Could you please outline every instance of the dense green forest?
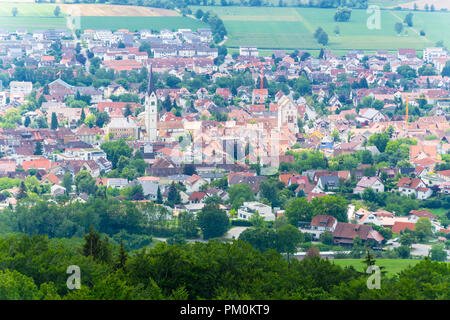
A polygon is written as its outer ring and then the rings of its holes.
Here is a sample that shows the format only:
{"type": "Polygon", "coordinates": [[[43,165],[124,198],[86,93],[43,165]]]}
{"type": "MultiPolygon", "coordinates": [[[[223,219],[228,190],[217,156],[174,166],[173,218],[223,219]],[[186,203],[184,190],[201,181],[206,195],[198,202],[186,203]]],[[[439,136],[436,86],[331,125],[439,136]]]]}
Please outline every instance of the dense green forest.
{"type": "MultiPolygon", "coordinates": [[[[388,278],[382,275],[380,289],[369,290],[366,285],[368,276],[352,268],[342,268],[329,261],[312,256],[299,261],[294,259],[288,261],[273,249],[262,253],[241,241],[226,243],[212,241],[208,243],[174,244],[159,243],[155,248],[129,252],[122,246],[113,246],[99,236],[95,231],[91,230],[80,246],[68,240],[52,239],[43,236],[13,235],[3,236],[0,240],[0,299],[215,299],[450,299],[449,264],[425,260],[403,271],[394,277],[388,278]],[[69,290],[66,284],[68,276],[66,272],[69,265],[79,266],[81,271],[81,289],[69,290]]],[[[368,257],[365,264],[370,265],[376,262],[368,257]]]]}

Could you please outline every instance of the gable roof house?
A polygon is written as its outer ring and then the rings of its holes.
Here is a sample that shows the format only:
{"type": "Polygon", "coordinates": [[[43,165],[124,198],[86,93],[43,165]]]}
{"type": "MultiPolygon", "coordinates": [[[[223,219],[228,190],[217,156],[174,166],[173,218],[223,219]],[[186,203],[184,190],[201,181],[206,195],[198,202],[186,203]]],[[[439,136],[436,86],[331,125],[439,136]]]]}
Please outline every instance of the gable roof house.
{"type": "Polygon", "coordinates": [[[56,185],[51,186],[50,191],[51,195],[54,197],[60,195],[64,195],[66,191],[66,188],[55,184],[56,185]]]}
{"type": "Polygon", "coordinates": [[[251,188],[252,192],[256,194],[259,192],[260,183],[266,180],[266,176],[253,176],[237,175],[233,175],[230,180],[229,183],[230,186],[236,184],[248,184],[251,188]]]}
{"type": "Polygon", "coordinates": [[[321,176],[318,181],[316,187],[324,191],[327,189],[329,190],[336,189],[339,187],[339,177],[336,175],[328,175],[326,176],[321,176]]]}
{"type": "Polygon", "coordinates": [[[361,179],[353,190],[354,193],[362,194],[366,188],[371,188],[376,192],[384,192],[384,185],[378,177],[367,177],[365,176],[361,178],[361,179]]]}
{"type": "Polygon", "coordinates": [[[400,232],[405,230],[406,229],[413,231],[415,230],[415,223],[411,222],[397,221],[395,221],[393,226],[392,227],[392,232],[395,233],[400,233],[400,232]]]}
{"type": "Polygon", "coordinates": [[[429,198],[432,194],[432,190],[429,188],[427,188],[426,184],[420,179],[405,177],[401,177],[398,182],[397,185],[399,192],[405,195],[410,195],[415,194],[416,198],[421,200],[429,198]]]}
{"type": "Polygon", "coordinates": [[[189,196],[188,200],[190,204],[196,203],[200,203],[204,201],[203,200],[207,198],[207,194],[205,192],[201,192],[197,191],[195,192],[194,192],[189,196]]]}
{"type": "Polygon", "coordinates": [[[375,109],[371,108],[367,109],[364,109],[360,110],[360,116],[356,118],[358,122],[367,124],[373,122],[378,122],[385,121],[386,119],[384,115],[379,111],[375,109]]]}
{"type": "Polygon", "coordinates": [[[227,192],[221,189],[220,189],[213,187],[209,187],[205,192],[208,197],[215,195],[219,196],[224,202],[228,200],[229,198],[229,196],[227,192]]]}
{"type": "Polygon", "coordinates": [[[299,230],[304,233],[308,233],[312,235],[313,240],[319,240],[322,233],[327,231],[333,233],[338,223],[337,219],[331,216],[325,215],[317,215],[312,218],[311,223],[300,223],[299,230]]]}
{"type": "Polygon", "coordinates": [[[40,159],[26,160],[22,162],[22,168],[26,171],[32,168],[37,169],[42,169],[46,170],[50,169],[51,165],[51,163],[49,159],[46,159],[42,158],[40,159]]]}
{"type": "Polygon", "coordinates": [[[410,220],[415,220],[416,222],[419,218],[423,218],[423,217],[427,218],[431,220],[437,220],[439,219],[437,216],[426,210],[411,210],[410,213],[410,220]]]}
{"type": "Polygon", "coordinates": [[[144,180],[138,180],[141,185],[143,189],[144,196],[145,198],[153,201],[157,200],[157,196],[158,188],[160,188],[161,195],[162,194],[163,194],[165,190],[165,189],[160,186],[159,185],[159,184],[154,181],[144,180]]]}
{"type": "Polygon", "coordinates": [[[186,190],[188,194],[199,191],[201,186],[207,181],[198,175],[195,174],[191,176],[185,181],[186,189],[186,190]]]}
{"type": "Polygon", "coordinates": [[[275,220],[275,215],[272,211],[271,207],[262,203],[253,201],[254,202],[244,202],[242,206],[238,208],[238,218],[240,219],[249,220],[256,212],[267,221],[271,221],[275,220]]]}
{"type": "Polygon", "coordinates": [[[371,223],[379,226],[381,223],[380,219],[378,217],[377,213],[366,210],[362,208],[361,208],[355,213],[355,217],[358,221],[356,222],[359,224],[367,224],[371,223]]]}
{"type": "Polygon", "coordinates": [[[333,233],[334,240],[334,244],[338,245],[347,246],[349,247],[353,245],[353,240],[358,236],[362,240],[363,244],[367,245],[372,244],[373,247],[380,244],[385,238],[371,227],[372,226],[338,222],[336,227],[333,233]]]}
{"type": "Polygon", "coordinates": [[[158,158],[152,165],[150,169],[150,172],[152,176],[161,177],[166,177],[177,174],[181,171],[181,167],[176,165],[174,162],[168,159],[164,158],[158,158]]]}

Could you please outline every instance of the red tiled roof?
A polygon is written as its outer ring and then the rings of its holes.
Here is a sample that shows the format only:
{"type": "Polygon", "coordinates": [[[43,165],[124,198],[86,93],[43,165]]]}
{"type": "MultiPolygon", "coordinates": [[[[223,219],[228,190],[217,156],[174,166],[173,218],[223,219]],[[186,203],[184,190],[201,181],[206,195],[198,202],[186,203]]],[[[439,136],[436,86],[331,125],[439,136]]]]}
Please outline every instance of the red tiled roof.
{"type": "Polygon", "coordinates": [[[216,94],[217,94],[225,98],[227,98],[231,97],[231,93],[230,89],[226,88],[217,88],[216,90],[216,94]]]}
{"type": "Polygon", "coordinates": [[[206,195],[206,193],[204,192],[195,192],[187,199],[190,201],[201,201],[206,195]]]}
{"type": "Polygon", "coordinates": [[[406,177],[403,177],[401,178],[400,178],[397,184],[397,187],[399,187],[411,189],[417,189],[422,180],[418,179],[406,177]]]}
{"type": "Polygon", "coordinates": [[[334,238],[352,240],[358,236],[363,240],[373,239],[378,242],[382,241],[384,239],[379,233],[372,229],[372,227],[367,225],[363,225],[346,223],[338,222],[332,236],[336,237],[334,238]]]}
{"type": "Polygon", "coordinates": [[[58,184],[60,181],[60,180],[55,174],[51,173],[48,174],[42,177],[42,180],[48,179],[47,180],[54,184],[58,184]]]}
{"type": "Polygon", "coordinates": [[[288,184],[289,180],[292,175],[295,175],[295,172],[288,172],[286,173],[280,173],[279,178],[280,181],[282,182],[286,185],[288,184]]]}
{"type": "Polygon", "coordinates": [[[309,202],[310,201],[315,198],[322,197],[326,196],[328,194],[324,193],[315,193],[311,192],[308,196],[307,198],[309,202]]]}
{"type": "Polygon", "coordinates": [[[438,174],[448,177],[450,177],[450,168],[449,170],[445,170],[437,171],[438,174]]]}
{"type": "Polygon", "coordinates": [[[438,217],[430,212],[426,210],[411,210],[410,213],[412,215],[414,215],[418,217],[425,217],[431,219],[437,219],[438,217]]]}
{"type": "Polygon", "coordinates": [[[24,170],[27,170],[31,168],[39,169],[43,168],[45,169],[49,169],[50,167],[50,160],[46,159],[36,159],[32,160],[29,160],[23,161],[22,166],[24,170]]]}
{"type": "Polygon", "coordinates": [[[400,233],[400,231],[404,231],[405,229],[409,229],[413,231],[415,230],[415,223],[408,222],[404,222],[396,221],[393,226],[392,228],[392,232],[395,233],[400,233]]]}
{"type": "Polygon", "coordinates": [[[233,176],[237,176],[235,175],[242,176],[256,176],[256,172],[232,172],[228,174],[228,182],[230,182],[233,176]]]}
{"type": "Polygon", "coordinates": [[[262,104],[254,105],[255,104],[249,106],[250,113],[251,112],[264,112],[265,110],[265,105],[262,104]]]}
{"type": "Polygon", "coordinates": [[[328,227],[332,227],[336,221],[336,218],[326,215],[317,215],[312,219],[311,224],[311,226],[317,226],[328,227]]]}

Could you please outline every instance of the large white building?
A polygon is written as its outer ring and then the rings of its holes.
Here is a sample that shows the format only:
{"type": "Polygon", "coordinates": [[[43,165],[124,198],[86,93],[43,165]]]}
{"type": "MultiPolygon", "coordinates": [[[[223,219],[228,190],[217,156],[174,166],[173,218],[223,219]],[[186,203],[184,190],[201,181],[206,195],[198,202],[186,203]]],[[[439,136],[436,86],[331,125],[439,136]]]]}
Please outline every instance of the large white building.
{"type": "Polygon", "coordinates": [[[297,120],[298,116],[298,110],[295,103],[288,96],[284,96],[279,100],[278,107],[278,129],[280,129],[286,125],[291,127],[294,131],[294,132],[298,132],[298,124],[297,120]]]}
{"type": "Polygon", "coordinates": [[[275,220],[275,215],[272,211],[271,207],[262,203],[253,201],[254,202],[244,202],[242,206],[238,208],[238,218],[240,219],[249,220],[256,212],[267,221],[271,221],[275,220]]]}
{"type": "Polygon", "coordinates": [[[258,57],[259,55],[258,49],[255,47],[240,47],[240,55],[243,56],[249,56],[258,57]]]}
{"type": "Polygon", "coordinates": [[[32,88],[33,88],[32,82],[24,81],[11,81],[10,84],[10,94],[12,95],[17,94],[19,93],[24,95],[24,96],[28,95],[32,92],[32,88]]]}
{"type": "Polygon", "coordinates": [[[147,135],[147,140],[153,142],[157,141],[157,98],[154,86],[153,79],[152,67],[151,67],[149,79],[148,90],[145,97],[145,104],[144,102],[145,110],[145,124],[147,135]]]}
{"type": "Polygon", "coordinates": [[[447,53],[445,49],[441,47],[435,47],[431,48],[425,48],[423,51],[423,57],[424,61],[428,63],[432,62],[432,59],[438,57],[442,57],[447,56],[447,53]]]}

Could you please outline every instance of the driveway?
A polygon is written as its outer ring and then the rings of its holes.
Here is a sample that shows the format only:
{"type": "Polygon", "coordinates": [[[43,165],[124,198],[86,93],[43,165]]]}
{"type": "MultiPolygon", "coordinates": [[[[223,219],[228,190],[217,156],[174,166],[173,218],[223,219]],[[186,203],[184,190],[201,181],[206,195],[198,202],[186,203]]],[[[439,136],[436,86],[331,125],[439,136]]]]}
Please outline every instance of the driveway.
{"type": "Polygon", "coordinates": [[[355,209],[355,206],[351,204],[349,205],[348,206],[347,214],[348,218],[348,222],[350,223],[350,222],[353,218],[354,213],[355,209]]]}
{"type": "Polygon", "coordinates": [[[411,255],[424,256],[428,256],[429,250],[431,249],[431,245],[419,244],[412,244],[411,249],[411,255]]]}
{"type": "Polygon", "coordinates": [[[233,239],[233,237],[236,239],[238,239],[240,234],[248,228],[249,227],[245,227],[239,226],[238,227],[234,227],[229,230],[223,237],[227,239],[233,239]]]}

